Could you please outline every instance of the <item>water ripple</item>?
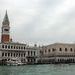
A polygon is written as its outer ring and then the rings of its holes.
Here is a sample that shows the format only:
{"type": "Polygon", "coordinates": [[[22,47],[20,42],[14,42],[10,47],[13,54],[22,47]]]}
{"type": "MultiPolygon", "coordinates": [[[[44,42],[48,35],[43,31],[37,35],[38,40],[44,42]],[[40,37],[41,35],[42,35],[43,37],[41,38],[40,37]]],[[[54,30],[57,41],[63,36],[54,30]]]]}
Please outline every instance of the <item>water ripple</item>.
{"type": "Polygon", "coordinates": [[[65,64],[53,65],[50,64],[46,65],[31,65],[17,66],[0,66],[0,75],[75,75],[75,65],[71,65],[65,64]]]}

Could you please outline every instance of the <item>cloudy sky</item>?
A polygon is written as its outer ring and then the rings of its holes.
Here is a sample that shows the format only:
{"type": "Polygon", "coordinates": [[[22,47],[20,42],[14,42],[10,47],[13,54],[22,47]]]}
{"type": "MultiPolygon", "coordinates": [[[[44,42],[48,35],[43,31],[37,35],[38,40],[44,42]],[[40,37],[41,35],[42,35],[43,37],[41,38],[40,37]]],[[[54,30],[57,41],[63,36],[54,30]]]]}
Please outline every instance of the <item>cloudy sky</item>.
{"type": "MultiPolygon", "coordinates": [[[[37,43],[43,45],[43,44],[47,44],[59,42],[71,43],[75,43],[75,0],[0,0],[0,27],[2,26],[1,23],[4,17],[6,9],[7,9],[10,22],[11,32],[11,37],[14,39],[12,40],[16,42],[31,43],[29,44],[33,43],[37,43]]],[[[0,31],[1,33],[1,29],[0,31]]]]}

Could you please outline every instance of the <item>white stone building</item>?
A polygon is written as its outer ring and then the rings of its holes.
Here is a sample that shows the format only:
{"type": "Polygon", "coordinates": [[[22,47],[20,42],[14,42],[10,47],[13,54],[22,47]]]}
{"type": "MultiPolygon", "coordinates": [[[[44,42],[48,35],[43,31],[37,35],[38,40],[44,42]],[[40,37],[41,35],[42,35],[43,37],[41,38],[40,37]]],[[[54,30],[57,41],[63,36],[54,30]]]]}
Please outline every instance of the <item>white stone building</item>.
{"type": "Polygon", "coordinates": [[[24,64],[32,64],[37,63],[38,57],[39,52],[38,54],[39,49],[36,45],[33,47],[31,47],[26,44],[12,42],[12,39],[10,37],[10,23],[8,18],[7,11],[6,12],[4,19],[2,23],[2,28],[1,37],[0,50],[0,64],[8,64],[6,63],[13,59],[20,61],[24,64]]]}
{"type": "Polygon", "coordinates": [[[42,63],[74,63],[75,61],[75,44],[71,44],[59,43],[54,43],[56,44],[52,44],[47,46],[43,46],[41,50],[42,54],[42,58],[41,56],[40,61],[42,63]]]}

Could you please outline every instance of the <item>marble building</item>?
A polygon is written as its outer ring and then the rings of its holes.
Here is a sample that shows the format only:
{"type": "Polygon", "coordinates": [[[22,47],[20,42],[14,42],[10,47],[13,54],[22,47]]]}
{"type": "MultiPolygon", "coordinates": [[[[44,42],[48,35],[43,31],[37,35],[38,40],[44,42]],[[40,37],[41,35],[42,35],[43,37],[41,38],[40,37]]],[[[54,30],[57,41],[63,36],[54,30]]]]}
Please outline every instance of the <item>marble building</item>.
{"type": "Polygon", "coordinates": [[[41,50],[41,54],[40,58],[39,63],[75,63],[75,44],[59,43],[55,43],[50,45],[44,46],[43,46],[41,50]]]}
{"type": "Polygon", "coordinates": [[[9,60],[12,60],[16,62],[17,61],[19,61],[24,64],[33,64],[37,63],[37,61],[39,54],[38,56],[39,52],[38,54],[39,48],[38,49],[37,45],[32,46],[34,47],[29,46],[26,44],[19,43],[13,42],[11,38],[10,37],[10,24],[8,16],[7,11],[6,12],[4,19],[2,23],[1,33],[1,37],[0,50],[0,64],[9,64],[7,63],[11,61],[9,60]]]}

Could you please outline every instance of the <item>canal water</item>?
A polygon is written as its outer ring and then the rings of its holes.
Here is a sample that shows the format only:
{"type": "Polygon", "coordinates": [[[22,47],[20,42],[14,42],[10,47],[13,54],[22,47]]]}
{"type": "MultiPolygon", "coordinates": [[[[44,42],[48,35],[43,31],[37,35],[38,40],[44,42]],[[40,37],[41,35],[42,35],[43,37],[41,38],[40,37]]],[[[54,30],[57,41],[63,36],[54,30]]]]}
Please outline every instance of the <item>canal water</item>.
{"type": "Polygon", "coordinates": [[[75,65],[62,64],[56,65],[51,64],[53,65],[49,64],[46,64],[48,65],[31,65],[17,66],[0,66],[0,75],[75,75],[75,65]]]}

